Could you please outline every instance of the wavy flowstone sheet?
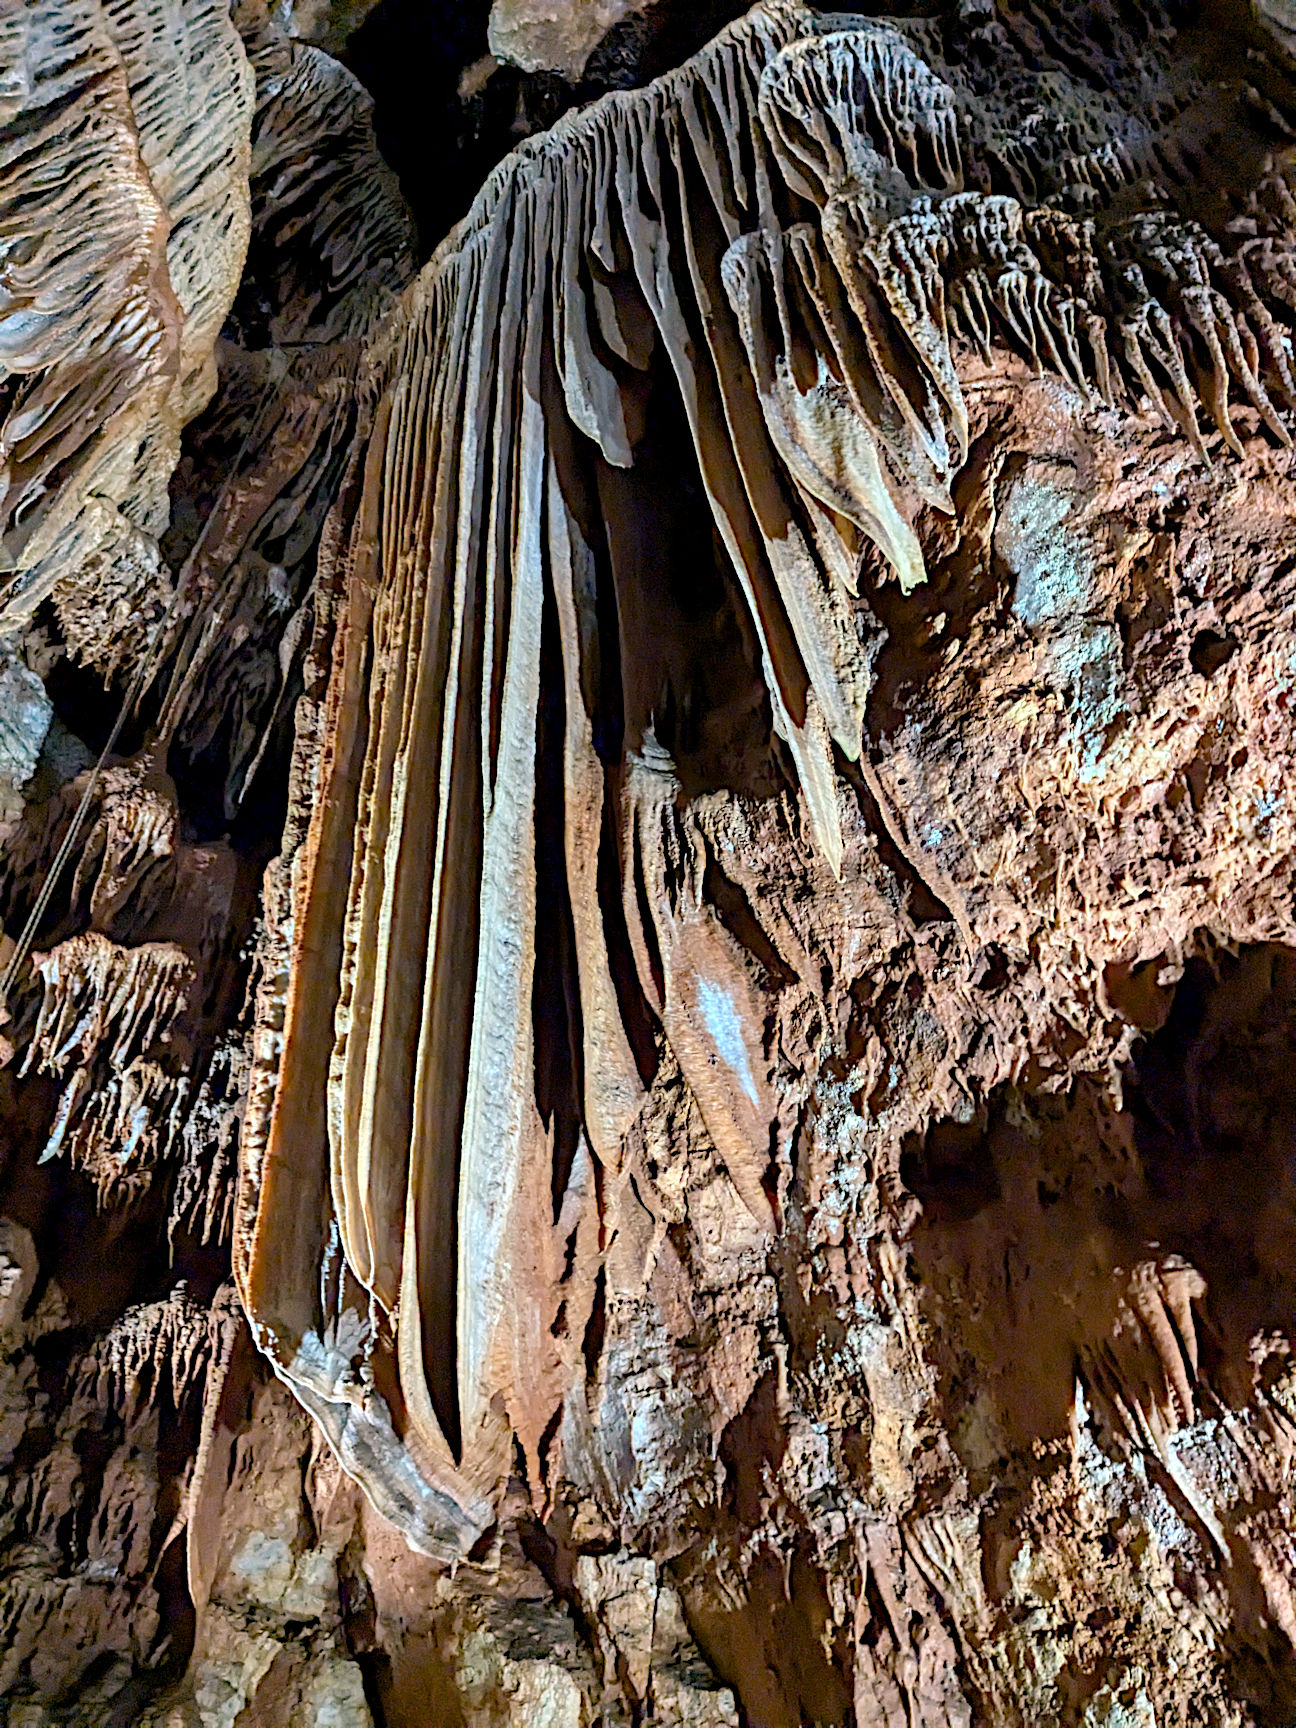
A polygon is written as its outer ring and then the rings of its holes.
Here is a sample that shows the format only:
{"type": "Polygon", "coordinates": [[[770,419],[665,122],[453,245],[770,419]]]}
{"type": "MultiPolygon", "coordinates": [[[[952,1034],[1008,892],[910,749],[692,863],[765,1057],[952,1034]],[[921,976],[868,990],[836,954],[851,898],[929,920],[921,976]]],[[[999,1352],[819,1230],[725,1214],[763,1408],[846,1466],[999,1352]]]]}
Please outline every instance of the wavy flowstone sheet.
{"type": "Polygon", "coordinates": [[[1230,251],[1197,221],[1214,196],[1193,149],[1244,97],[1203,83],[1187,101],[1073,83],[1058,94],[1064,124],[1025,127],[1026,94],[1008,84],[987,104],[925,31],[769,1],[649,89],[610,96],[522,147],[496,171],[369,351],[368,429],[334,513],[316,617],[327,688],[300,745],[309,811],[275,879],[244,1160],[235,1274],[259,1341],[380,1508],[429,1554],[466,1554],[489,1525],[516,1438],[538,1479],[593,1305],[602,1253],[599,1183],[619,1168],[662,1049],[669,1049],[757,1233],[777,1226],[766,1177],[781,1118],[752,958],[708,898],[708,848],[680,792],[699,776],[697,692],[721,675],[683,630],[652,535],[662,448],[694,475],[707,512],[695,559],[720,573],[733,621],[723,669],[750,668],[749,731],[782,740],[809,844],[835,873],[843,861],[838,770],[859,760],[873,654],[854,603],[861,561],[883,559],[907,594],[926,580],[915,518],[952,510],[951,485],[970,455],[963,361],[1004,346],[1091,404],[1155,412],[1205,460],[1209,425],[1236,450],[1235,403],[1285,445],[1295,396],[1289,330],[1296,299],[1290,189],[1260,152],[1230,251]]]}

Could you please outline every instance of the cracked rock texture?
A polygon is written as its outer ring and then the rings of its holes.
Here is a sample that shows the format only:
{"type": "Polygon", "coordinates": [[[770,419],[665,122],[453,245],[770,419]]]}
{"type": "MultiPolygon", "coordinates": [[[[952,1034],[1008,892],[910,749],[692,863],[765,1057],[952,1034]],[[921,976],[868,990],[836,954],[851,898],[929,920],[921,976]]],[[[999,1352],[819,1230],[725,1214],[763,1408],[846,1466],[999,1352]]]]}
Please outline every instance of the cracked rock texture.
{"type": "Polygon", "coordinates": [[[1283,0],[961,0],[877,18],[770,0],[751,10],[512,0],[449,12],[351,0],[0,0],[0,1722],[15,1728],[973,1728],[1287,1728],[1296,1718],[1296,771],[1296,16],[1283,0]]]}

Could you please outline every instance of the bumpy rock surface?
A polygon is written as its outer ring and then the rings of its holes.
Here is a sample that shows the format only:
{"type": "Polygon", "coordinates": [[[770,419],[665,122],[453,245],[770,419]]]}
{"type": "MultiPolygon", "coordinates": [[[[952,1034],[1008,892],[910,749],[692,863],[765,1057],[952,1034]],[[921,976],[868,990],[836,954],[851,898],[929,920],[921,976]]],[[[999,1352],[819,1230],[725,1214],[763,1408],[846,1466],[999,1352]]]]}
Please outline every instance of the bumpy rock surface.
{"type": "MultiPolygon", "coordinates": [[[[359,83],[307,37],[341,38],[340,9],[38,4],[4,17],[0,436],[5,468],[0,1285],[0,1714],[9,1724],[204,1728],[1055,1724],[1278,1728],[1296,1716],[1296,880],[1291,707],[1296,680],[1296,89],[1285,9],[979,2],[880,20],[767,0],[666,76],[572,112],[503,161],[425,267],[359,83]]],[[[613,9],[565,7],[538,65],[579,76],[613,9]]]]}

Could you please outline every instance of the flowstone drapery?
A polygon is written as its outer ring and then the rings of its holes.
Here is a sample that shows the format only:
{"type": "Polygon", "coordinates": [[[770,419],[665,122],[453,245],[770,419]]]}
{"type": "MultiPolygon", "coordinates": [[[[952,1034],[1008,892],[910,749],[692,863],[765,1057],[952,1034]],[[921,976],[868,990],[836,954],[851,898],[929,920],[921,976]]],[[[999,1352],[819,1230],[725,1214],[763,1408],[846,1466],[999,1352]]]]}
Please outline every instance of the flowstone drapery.
{"type": "Polygon", "coordinates": [[[306,777],[312,810],[278,889],[275,960],[262,991],[235,1270],[258,1339],[382,1510],[430,1554],[467,1553],[489,1525],[518,1440],[538,1505],[600,1287],[604,1186],[619,1180],[664,1064],[676,1070],[758,1238],[773,1240],[794,1113],[780,1094],[761,956],[723,909],[725,861],[698,829],[683,788],[740,784],[781,741],[812,846],[834,877],[843,871],[842,795],[853,774],[892,826],[916,873],[950,904],[971,953],[987,940],[910,840],[861,745],[879,638],[857,600],[861,568],[880,556],[907,595],[926,580],[917,520],[956,511],[950,487],[970,463],[970,411],[959,357],[1008,348],[1095,412],[1149,406],[1207,462],[1206,424],[1239,456],[1238,415],[1286,450],[1295,396],[1288,317],[1296,307],[1291,190],[1271,159],[1284,125],[1254,89],[1173,80],[1154,54],[1169,17],[1142,21],[1143,104],[1057,73],[1056,118],[1038,126],[1008,56],[998,102],[983,102],[971,68],[944,63],[929,27],[835,17],[769,0],[675,74],[565,120],[502,164],[387,326],[371,361],[371,428],[334,517],[321,654],[332,660],[306,777]],[[1248,104],[1258,113],[1248,187],[1226,249],[1198,221],[1221,192],[1189,144],[1248,104]],[[698,493],[679,545],[665,542],[685,514],[661,497],[660,460],[668,447],[698,493]],[[683,622],[706,589],[713,639],[683,622]]]}

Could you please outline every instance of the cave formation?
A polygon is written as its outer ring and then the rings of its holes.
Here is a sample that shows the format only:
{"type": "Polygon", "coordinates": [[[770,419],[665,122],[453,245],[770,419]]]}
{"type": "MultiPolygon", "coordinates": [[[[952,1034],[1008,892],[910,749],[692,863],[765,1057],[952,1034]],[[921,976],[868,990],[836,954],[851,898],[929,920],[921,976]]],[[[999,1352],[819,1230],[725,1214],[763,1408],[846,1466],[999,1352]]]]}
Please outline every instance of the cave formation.
{"type": "Polygon", "coordinates": [[[12,1728],[800,1728],[1243,1728],[1296,1718],[1296,852],[1290,708],[1296,675],[1296,16],[1287,0],[935,0],[876,17],[772,0],[752,8],[627,0],[0,0],[0,1721],[12,1728]]]}

